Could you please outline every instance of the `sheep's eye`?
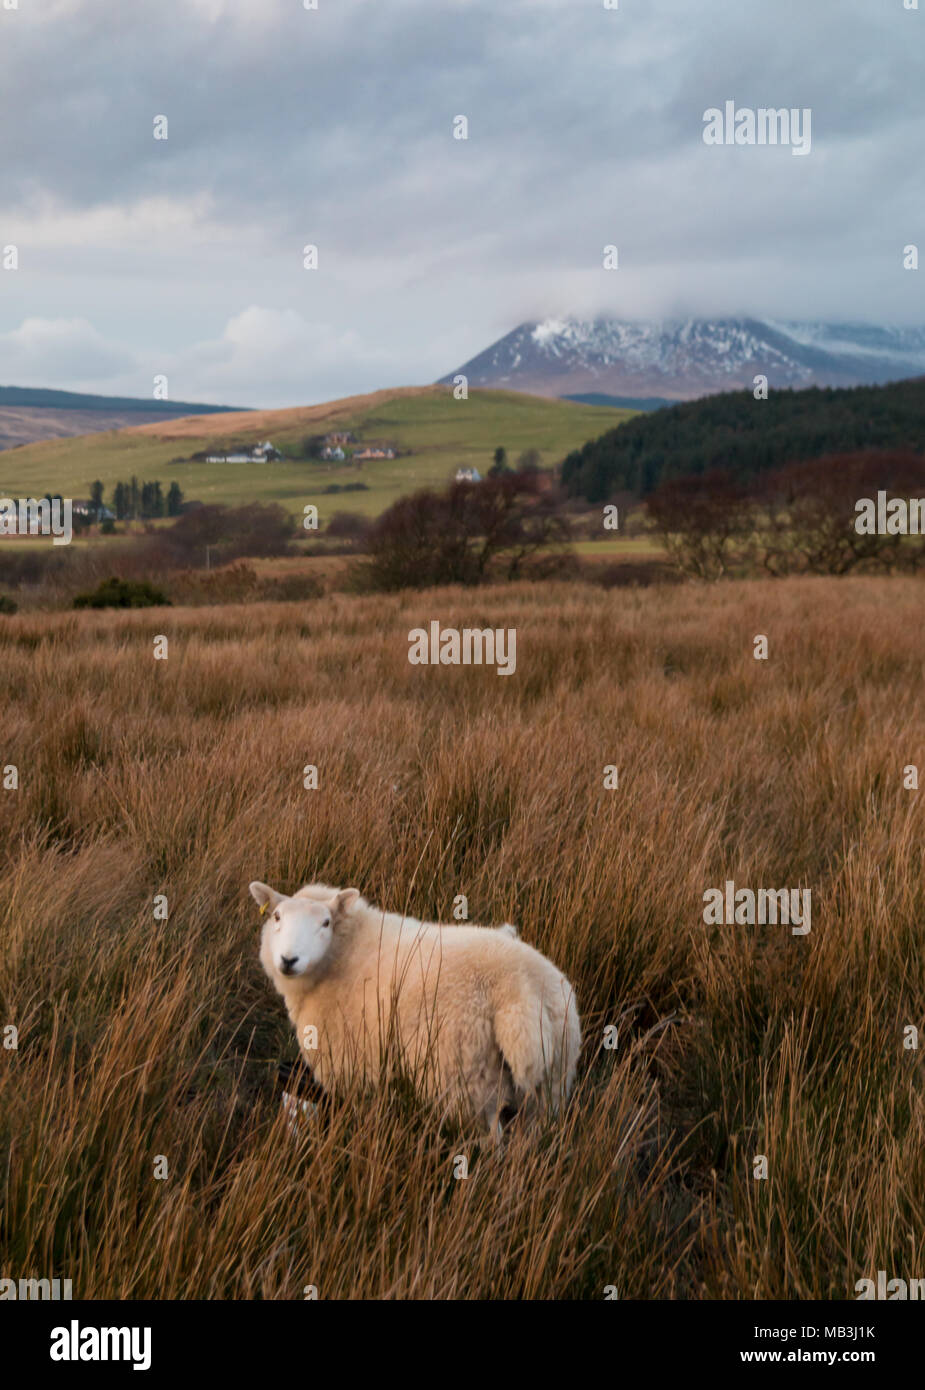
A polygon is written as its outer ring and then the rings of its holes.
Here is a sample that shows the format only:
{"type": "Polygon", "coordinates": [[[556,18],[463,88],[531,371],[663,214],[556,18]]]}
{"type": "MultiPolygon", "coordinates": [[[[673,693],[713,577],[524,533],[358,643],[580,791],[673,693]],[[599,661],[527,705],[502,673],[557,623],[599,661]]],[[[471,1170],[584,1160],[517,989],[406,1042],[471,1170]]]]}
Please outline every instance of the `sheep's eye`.
{"type": "Polygon", "coordinates": [[[278,911],[274,913],[274,920],[278,922],[280,921],[280,915],[278,911]]]}
{"type": "Polygon", "coordinates": [[[323,922],[321,926],[325,927],[329,926],[331,921],[330,917],[326,917],[323,922]]]}

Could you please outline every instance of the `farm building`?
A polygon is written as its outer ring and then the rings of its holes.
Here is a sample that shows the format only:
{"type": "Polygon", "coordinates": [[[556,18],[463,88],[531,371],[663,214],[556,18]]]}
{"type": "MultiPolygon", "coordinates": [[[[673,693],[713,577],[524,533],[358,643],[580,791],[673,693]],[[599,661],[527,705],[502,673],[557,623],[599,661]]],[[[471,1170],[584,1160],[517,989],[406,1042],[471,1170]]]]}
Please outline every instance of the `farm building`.
{"type": "Polygon", "coordinates": [[[354,460],[365,460],[394,459],[396,456],[395,450],[390,447],[384,447],[368,446],[360,450],[354,452],[353,456],[354,460]]]}
{"type": "Polygon", "coordinates": [[[252,446],[249,450],[239,449],[223,453],[210,454],[206,455],[206,462],[213,463],[258,463],[281,459],[283,456],[269,440],[252,446]]]}
{"type": "Polygon", "coordinates": [[[74,499],[72,503],[72,512],[73,516],[82,518],[88,521],[103,521],[116,519],[116,514],[107,506],[101,503],[98,507],[93,501],[86,499],[74,499]]]}

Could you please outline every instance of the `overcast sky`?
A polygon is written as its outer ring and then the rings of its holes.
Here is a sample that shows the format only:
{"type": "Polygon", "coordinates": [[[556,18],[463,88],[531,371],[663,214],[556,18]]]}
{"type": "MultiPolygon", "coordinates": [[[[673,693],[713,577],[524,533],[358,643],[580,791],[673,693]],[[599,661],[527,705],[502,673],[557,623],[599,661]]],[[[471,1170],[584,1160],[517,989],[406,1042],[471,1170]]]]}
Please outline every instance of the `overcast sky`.
{"type": "Polygon", "coordinates": [[[314,11],[297,0],[17,0],[0,0],[0,247],[17,246],[20,268],[0,271],[0,382],[150,397],[155,373],[167,374],[171,398],[263,406],[305,404],[386,386],[433,381],[528,318],[611,313],[631,318],[734,315],[925,323],[925,271],[902,271],[902,247],[925,244],[925,7],[907,12],[903,0],[623,0],[611,11],[599,0],[318,0],[314,11]],[[728,100],[740,107],[810,107],[812,153],[796,158],[788,148],[706,146],[703,112],[728,100]],[[303,245],[318,245],[319,269],[303,269],[303,245]],[[618,246],[620,270],[603,270],[602,250],[618,246]],[[452,138],[457,115],[468,117],[468,141],[452,138]],[[153,139],[156,116],[168,117],[168,140],[153,139]]]}

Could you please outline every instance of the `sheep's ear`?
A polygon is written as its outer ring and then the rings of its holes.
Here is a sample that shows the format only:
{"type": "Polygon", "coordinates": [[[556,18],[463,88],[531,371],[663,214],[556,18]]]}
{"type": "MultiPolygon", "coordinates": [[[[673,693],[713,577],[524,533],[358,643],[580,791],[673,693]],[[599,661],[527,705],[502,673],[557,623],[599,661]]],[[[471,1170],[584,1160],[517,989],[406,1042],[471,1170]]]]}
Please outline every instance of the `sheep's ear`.
{"type": "Polygon", "coordinates": [[[347,888],[336,893],[331,904],[333,916],[340,916],[350,909],[361,896],[360,891],[354,888],[347,888]]]}
{"type": "Polygon", "coordinates": [[[283,895],[260,881],[252,881],[249,886],[250,893],[260,908],[263,916],[267,911],[275,909],[279,902],[283,900],[283,895]]]}

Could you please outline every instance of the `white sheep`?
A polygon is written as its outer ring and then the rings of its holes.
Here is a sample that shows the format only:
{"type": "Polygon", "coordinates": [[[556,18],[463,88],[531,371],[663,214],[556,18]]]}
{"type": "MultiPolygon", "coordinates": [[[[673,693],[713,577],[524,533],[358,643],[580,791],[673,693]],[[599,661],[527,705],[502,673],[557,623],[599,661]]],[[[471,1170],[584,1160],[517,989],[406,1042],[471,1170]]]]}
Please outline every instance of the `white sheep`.
{"type": "Polygon", "coordinates": [[[556,1111],[572,1089],[580,1044],[580,1026],[573,988],[554,964],[521,940],[511,923],[495,930],[468,925],[441,926],[373,908],[356,889],[339,890],[320,884],[306,885],[290,898],[256,880],[249,889],[265,916],[260,953],[263,968],[283,998],[315,1080],[325,1089],[353,1077],[373,1085],[400,1065],[426,1094],[450,1110],[482,1119],[498,1143],[503,1113],[551,1105],[556,1111]]]}

